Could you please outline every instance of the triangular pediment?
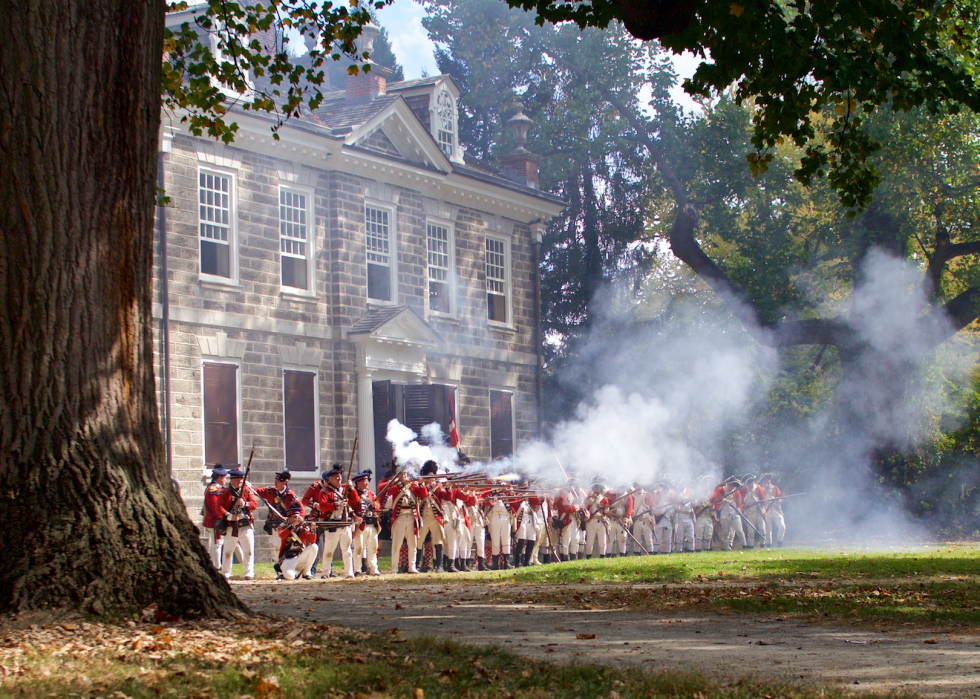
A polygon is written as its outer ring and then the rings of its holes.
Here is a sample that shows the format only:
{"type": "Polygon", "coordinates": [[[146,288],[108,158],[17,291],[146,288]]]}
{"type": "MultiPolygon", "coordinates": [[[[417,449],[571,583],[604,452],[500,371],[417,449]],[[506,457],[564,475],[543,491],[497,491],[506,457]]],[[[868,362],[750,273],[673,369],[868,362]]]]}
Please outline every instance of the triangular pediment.
{"type": "Polygon", "coordinates": [[[403,98],[399,98],[351,133],[345,140],[346,144],[378,152],[383,155],[391,155],[422,166],[439,170],[447,173],[452,171],[452,167],[448,159],[403,98]]]}
{"type": "Polygon", "coordinates": [[[352,327],[348,334],[352,341],[368,339],[384,342],[391,342],[416,346],[434,347],[443,343],[442,338],[425,320],[409,307],[402,306],[372,310],[352,327]]]}

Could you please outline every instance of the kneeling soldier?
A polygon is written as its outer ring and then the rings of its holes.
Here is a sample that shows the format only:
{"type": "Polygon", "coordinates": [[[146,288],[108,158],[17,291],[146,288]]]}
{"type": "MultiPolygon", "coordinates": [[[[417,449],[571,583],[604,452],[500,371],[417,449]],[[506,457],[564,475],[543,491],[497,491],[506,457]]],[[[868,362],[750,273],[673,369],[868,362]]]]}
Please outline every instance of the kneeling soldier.
{"type": "Polygon", "coordinates": [[[306,579],[313,579],[311,569],[317,559],[318,549],[316,542],[317,534],[304,522],[302,505],[295,503],[288,509],[286,524],[277,531],[281,539],[278,562],[275,567],[278,574],[277,579],[292,580],[301,576],[306,579]]]}

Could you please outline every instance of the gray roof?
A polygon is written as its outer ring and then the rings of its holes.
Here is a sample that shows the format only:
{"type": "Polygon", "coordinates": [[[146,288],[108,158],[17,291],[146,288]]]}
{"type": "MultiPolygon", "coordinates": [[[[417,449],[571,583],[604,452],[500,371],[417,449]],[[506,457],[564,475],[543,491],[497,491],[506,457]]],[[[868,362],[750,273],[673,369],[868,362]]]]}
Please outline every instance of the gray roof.
{"type": "Polygon", "coordinates": [[[368,334],[376,330],[408,308],[405,304],[400,305],[379,307],[371,309],[349,329],[348,334],[368,334]]]}
{"type": "Polygon", "coordinates": [[[340,98],[325,99],[321,105],[311,113],[319,122],[332,129],[345,128],[343,127],[355,128],[367,122],[398,99],[398,95],[382,95],[364,104],[353,106],[347,106],[342,92],[340,98]]]}

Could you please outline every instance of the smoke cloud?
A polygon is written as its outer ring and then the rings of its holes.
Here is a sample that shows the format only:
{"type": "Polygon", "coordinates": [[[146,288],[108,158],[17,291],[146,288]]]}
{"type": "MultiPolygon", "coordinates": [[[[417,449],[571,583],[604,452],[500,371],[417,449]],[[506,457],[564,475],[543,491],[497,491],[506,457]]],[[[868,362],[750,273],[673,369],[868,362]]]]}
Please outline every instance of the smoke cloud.
{"type": "MultiPolygon", "coordinates": [[[[753,412],[766,409],[769,393],[785,371],[786,356],[758,345],[724,307],[700,301],[677,305],[668,323],[634,323],[621,294],[610,293],[600,305],[592,334],[576,345],[576,359],[559,377],[560,389],[581,395],[573,417],[556,425],[546,441],[523,441],[511,457],[467,466],[467,470],[499,474],[516,471],[553,482],[563,482],[566,472],[583,482],[602,474],[611,486],[650,484],[663,477],[685,482],[706,475],[717,478],[773,470],[783,490],[808,494],[785,502],[790,541],[817,543],[851,540],[882,543],[911,542],[926,535],[901,509],[901,498],[881,486],[869,467],[874,455],[887,448],[911,448],[930,434],[930,417],[946,408],[945,381],[925,381],[935,364],[939,334],[949,330],[921,320],[930,307],[921,289],[921,271],[906,262],[875,251],[866,258],[853,296],[835,312],[854,332],[856,343],[841,360],[834,400],[803,420],[774,418],[768,439],[754,441],[741,434],[753,412]]],[[[422,445],[413,431],[393,420],[387,430],[397,463],[418,466],[432,458],[446,471],[458,471],[456,450],[447,446],[438,425],[425,426],[422,445]]]]}

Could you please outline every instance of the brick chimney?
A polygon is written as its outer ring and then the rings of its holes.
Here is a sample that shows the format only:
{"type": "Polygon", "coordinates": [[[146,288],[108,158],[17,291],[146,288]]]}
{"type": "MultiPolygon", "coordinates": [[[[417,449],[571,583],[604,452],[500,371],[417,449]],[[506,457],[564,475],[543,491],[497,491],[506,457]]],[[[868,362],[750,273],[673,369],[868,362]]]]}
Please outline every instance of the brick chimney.
{"type": "MultiPolygon", "coordinates": [[[[368,103],[377,97],[386,94],[386,78],[392,71],[377,64],[370,58],[363,62],[370,67],[370,71],[365,74],[362,70],[362,64],[357,64],[358,70],[356,75],[347,74],[346,78],[345,91],[345,101],[348,106],[354,106],[368,103]]],[[[357,55],[362,56],[364,52],[373,53],[373,43],[381,30],[375,25],[370,23],[362,26],[360,34],[356,41],[357,55]]]]}
{"type": "Polygon", "coordinates": [[[539,189],[539,164],[543,158],[528,151],[524,146],[527,140],[527,133],[534,122],[523,113],[524,104],[517,102],[517,112],[506,123],[513,133],[517,146],[510,154],[503,156],[502,160],[504,177],[522,185],[535,189],[539,189]]]}

